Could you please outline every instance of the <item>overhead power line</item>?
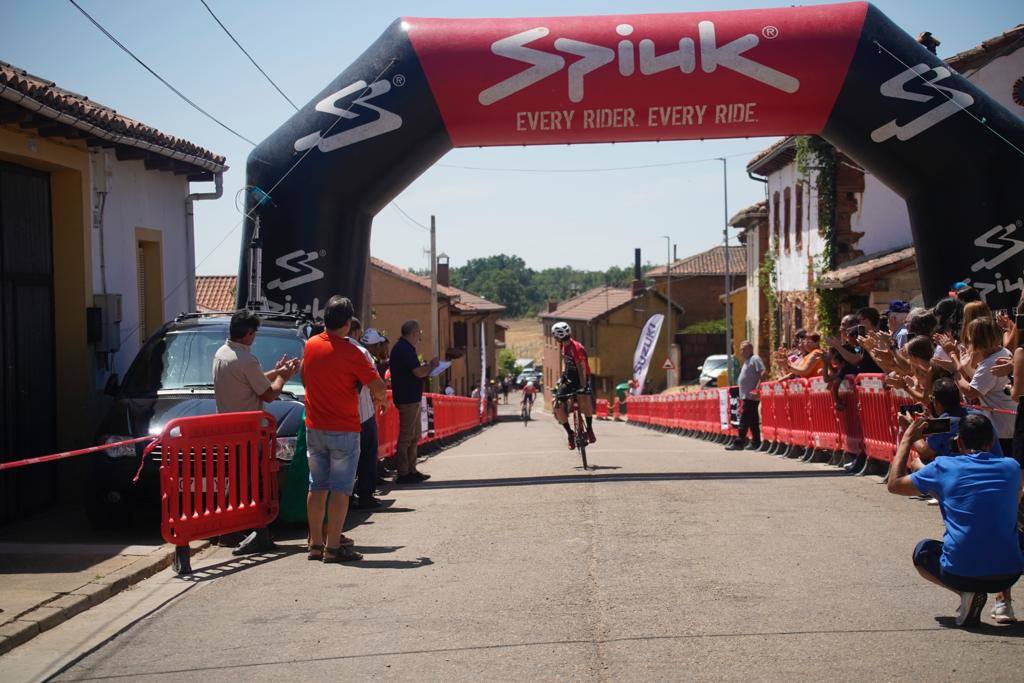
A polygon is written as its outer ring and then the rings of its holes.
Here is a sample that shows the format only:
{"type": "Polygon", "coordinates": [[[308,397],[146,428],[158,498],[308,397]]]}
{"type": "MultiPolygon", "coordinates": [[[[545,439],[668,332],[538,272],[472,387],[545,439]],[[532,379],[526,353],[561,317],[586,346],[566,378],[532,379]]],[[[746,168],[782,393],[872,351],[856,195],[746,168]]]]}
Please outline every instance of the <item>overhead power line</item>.
{"type": "Polygon", "coordinates": [[[151,68],[122,43],[74,0],[67,0],[99,30],[116,45],[179,97],[193,108],[232,134],[255,147],[256,143],[241,134],[218,119],[186,96],[151,68]]]}
{"type": "MultiPolygon", "coordinates": [[[[466,170],[496,172],[529,173],[593,173],[623,171],[680,166],[722,160],[722,156],[713,157],[680,161],[628,166],[584,168],[516,168],[472,166],[448,164],[434,164],[438,167],[466,170]]],[[[759,150],[755,151],[725,155],[725,158],[742,157],[747,157],[757,154],[759,150]]]]}
{"type": "Polygon", "coordinates": [[[212,17],[234,43],[250,61],[253,65],[289,104],[298,112],[300,108],[294,103],[260,66],[245,48],[238,41],[224,24],[216,15],[205,0],[200,1],[212,17]]]}

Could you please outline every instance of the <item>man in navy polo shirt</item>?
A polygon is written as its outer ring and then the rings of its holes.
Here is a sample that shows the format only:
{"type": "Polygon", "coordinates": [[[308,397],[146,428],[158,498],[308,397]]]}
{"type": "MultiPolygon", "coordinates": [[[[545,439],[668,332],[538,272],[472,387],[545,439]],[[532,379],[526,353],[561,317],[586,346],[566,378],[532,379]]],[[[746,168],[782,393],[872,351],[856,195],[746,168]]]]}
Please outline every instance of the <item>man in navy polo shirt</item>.
{"type": "Polygon", "coordinates": [[[427,364],[421,364],[416,348],[422,337],[422,328],[416,320],[409,320],[402,325],[400,338],[392,348],[389,361],[393,402],[398,410],[400,427],[395,460],[398,473],[396,484],[415,484],[428,480],[430,475],[417,471],[418,442],[421,434],[421,422],[420,411],[424,380],[439,363],[436,357],[427,364]]]}
{"type": "Polygon", "coordinates": [[[1018,505],[1021,495],[1021,468],[1014,459],[992,455],[993,429],[991,422],[982,415],[970,414],[960,419],[957,439],[962,456],[940,457],[909,475],[907,462],[914,443],[921,438],[926,420],[919,417],[907,427],[893,461],[887,489],[897,495],[931,495],[938,499],[946,530],[943,541],[927,539],[918,543],[913,556],[914,565],[922,577],[959,595],[962,600],[955,620],[958,626],[978,624],[988,593],[1003,593],[1008,600],[1010,587],[1018,580],[1024,567],[1016,523],[1018,505]]]}

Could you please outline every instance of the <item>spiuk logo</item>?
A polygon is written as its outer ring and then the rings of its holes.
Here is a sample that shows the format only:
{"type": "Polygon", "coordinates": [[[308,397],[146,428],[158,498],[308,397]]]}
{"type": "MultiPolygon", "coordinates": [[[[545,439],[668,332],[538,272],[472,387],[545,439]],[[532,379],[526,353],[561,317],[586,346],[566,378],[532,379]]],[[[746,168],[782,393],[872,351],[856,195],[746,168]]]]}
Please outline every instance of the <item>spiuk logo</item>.
{"type": "MultiPolygon", "coordinates": [[[[635,31],[631,24],[619,24],[615,32],[621,37],[616,48],[560,37],[554,40],[555,51],[578,57],[568,68],[568,98],[575,103],[581,102],[585,95],[585,77],[616,60],[620,76],[629,77],[635,73],[638,61],[641,75],[652,75],[674,69],[688,75],[696,70],[698,49],[693,38],[679,38],[677,50],[657,55],[653,39],[642,39],[636,45],[627,38],[635,31]]],[[[480,92],[478,99],[483,106],[491,105],[562,71],[566,63],[564,56],[527,46],[532,42],[548,36],[550,32],[547,27],[536,27],[496,41],[491,46],[491,51],[496,55],[527,64],[528,68],[480,92]]],[[[799,79],[755,61],[744,54],[759,44],[760,39],[751,32],[723,45],[718,45],[713,21],[700,21],[698,25],[699,51],[702,72],[710,74],[722,67],[787,93],[796,93],[800,86],[799,79]]]]}
{"type": "Polygon", "coordinates": [[[931,67],[926,64],[921,63],[904,71],[883,83],[880,87],[880,94],[890,98],[926,103],[938,98],[941,102],[910,122],[901,125],[894,119],[872,131],[871,138],[877,144],[895,137],[898,141],[906,141],[925,131],[974,103],[973,97],[969,94],[937,83],[953,75],[947,67],[931,67]],[[924,94],[907,89],[907,84],[918,80],[922,81],[919,89],[929,94],[924,94]],[[924,77],[928,72],[932,72],[929,78],[924,77]]]}
{"type": "MultiPolygon", "coordinates": [[[[301,152],[316,146],[323,153],[329,152],[399,129],[404,121],[399,115],[369,103],[375,98],[388,93],[391,89],[391,83],[386,80],[379,80],[368,86],[365,81],[359,80],[319,101],[314,109],[318,111],[334,115],[342,119],[351,120],[359,119],[365,112],[353,111],[356,106],[377,113],[377,118],[340,132],[325,136],[325,132],[315,132],[298,139],[294,144],[294,150],[301,152]],[[341,107],[337,106],[350,96],[356,93],[360,94],[347,106],[341,107]]],[[[327,132],[334,128],[332,124],[327,132]]]]}
{"type": "Polygon", "coordinates": [[[281,256],[274,261],[277,266],[289,272],[300,274],[294,277],[284,280],[278,278],[266,284],[268,290],[276,289],[283,291],[324,278],[324,272],[310,263],[315,260],[321,255],[316,251],[307,251],[300,249],[281,256]]]}

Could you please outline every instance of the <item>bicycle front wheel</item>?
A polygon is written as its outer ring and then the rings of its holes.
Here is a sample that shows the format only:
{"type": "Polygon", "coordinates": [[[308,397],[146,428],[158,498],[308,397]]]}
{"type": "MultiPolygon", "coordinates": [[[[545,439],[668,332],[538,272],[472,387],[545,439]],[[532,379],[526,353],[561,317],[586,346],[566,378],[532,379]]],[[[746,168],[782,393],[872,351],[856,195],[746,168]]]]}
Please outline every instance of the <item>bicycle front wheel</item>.
{"type": "Polygon", "coordinates": [[[586,446],[588,442],[587,432],[585,425],[585,421],[577,403],[575,408],[574,415],[575,436],[577,449],[580,453],[584,470],[588,470],[588,465],[586,453],[586,446]]]}

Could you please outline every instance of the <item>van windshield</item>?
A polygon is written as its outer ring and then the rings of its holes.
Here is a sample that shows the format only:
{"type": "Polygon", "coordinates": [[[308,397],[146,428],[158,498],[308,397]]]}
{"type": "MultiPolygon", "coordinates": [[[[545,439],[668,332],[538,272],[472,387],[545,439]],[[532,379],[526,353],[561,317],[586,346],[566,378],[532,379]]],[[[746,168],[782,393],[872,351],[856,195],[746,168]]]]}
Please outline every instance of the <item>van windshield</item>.
{"type": "MultiPolygon", "coordinates": [[[[225,342],[226,328],[215,328],[167,331],[162,337],[150,341],[140,351],[125,377],[122,389],[128,396],[141,396],[152,395],[161,390],[213,388],[212,367],[214,354],[225,342]]],[[[264,327],[257,334],[252,350],[264,370],[271,369],[282,356],[301,357],[305,345],[293,330],[277,330],[264,327]]],[[[305,394],[301,379],[297,373],[285,386],[285,390],[300,395],[305,394]]]]}

